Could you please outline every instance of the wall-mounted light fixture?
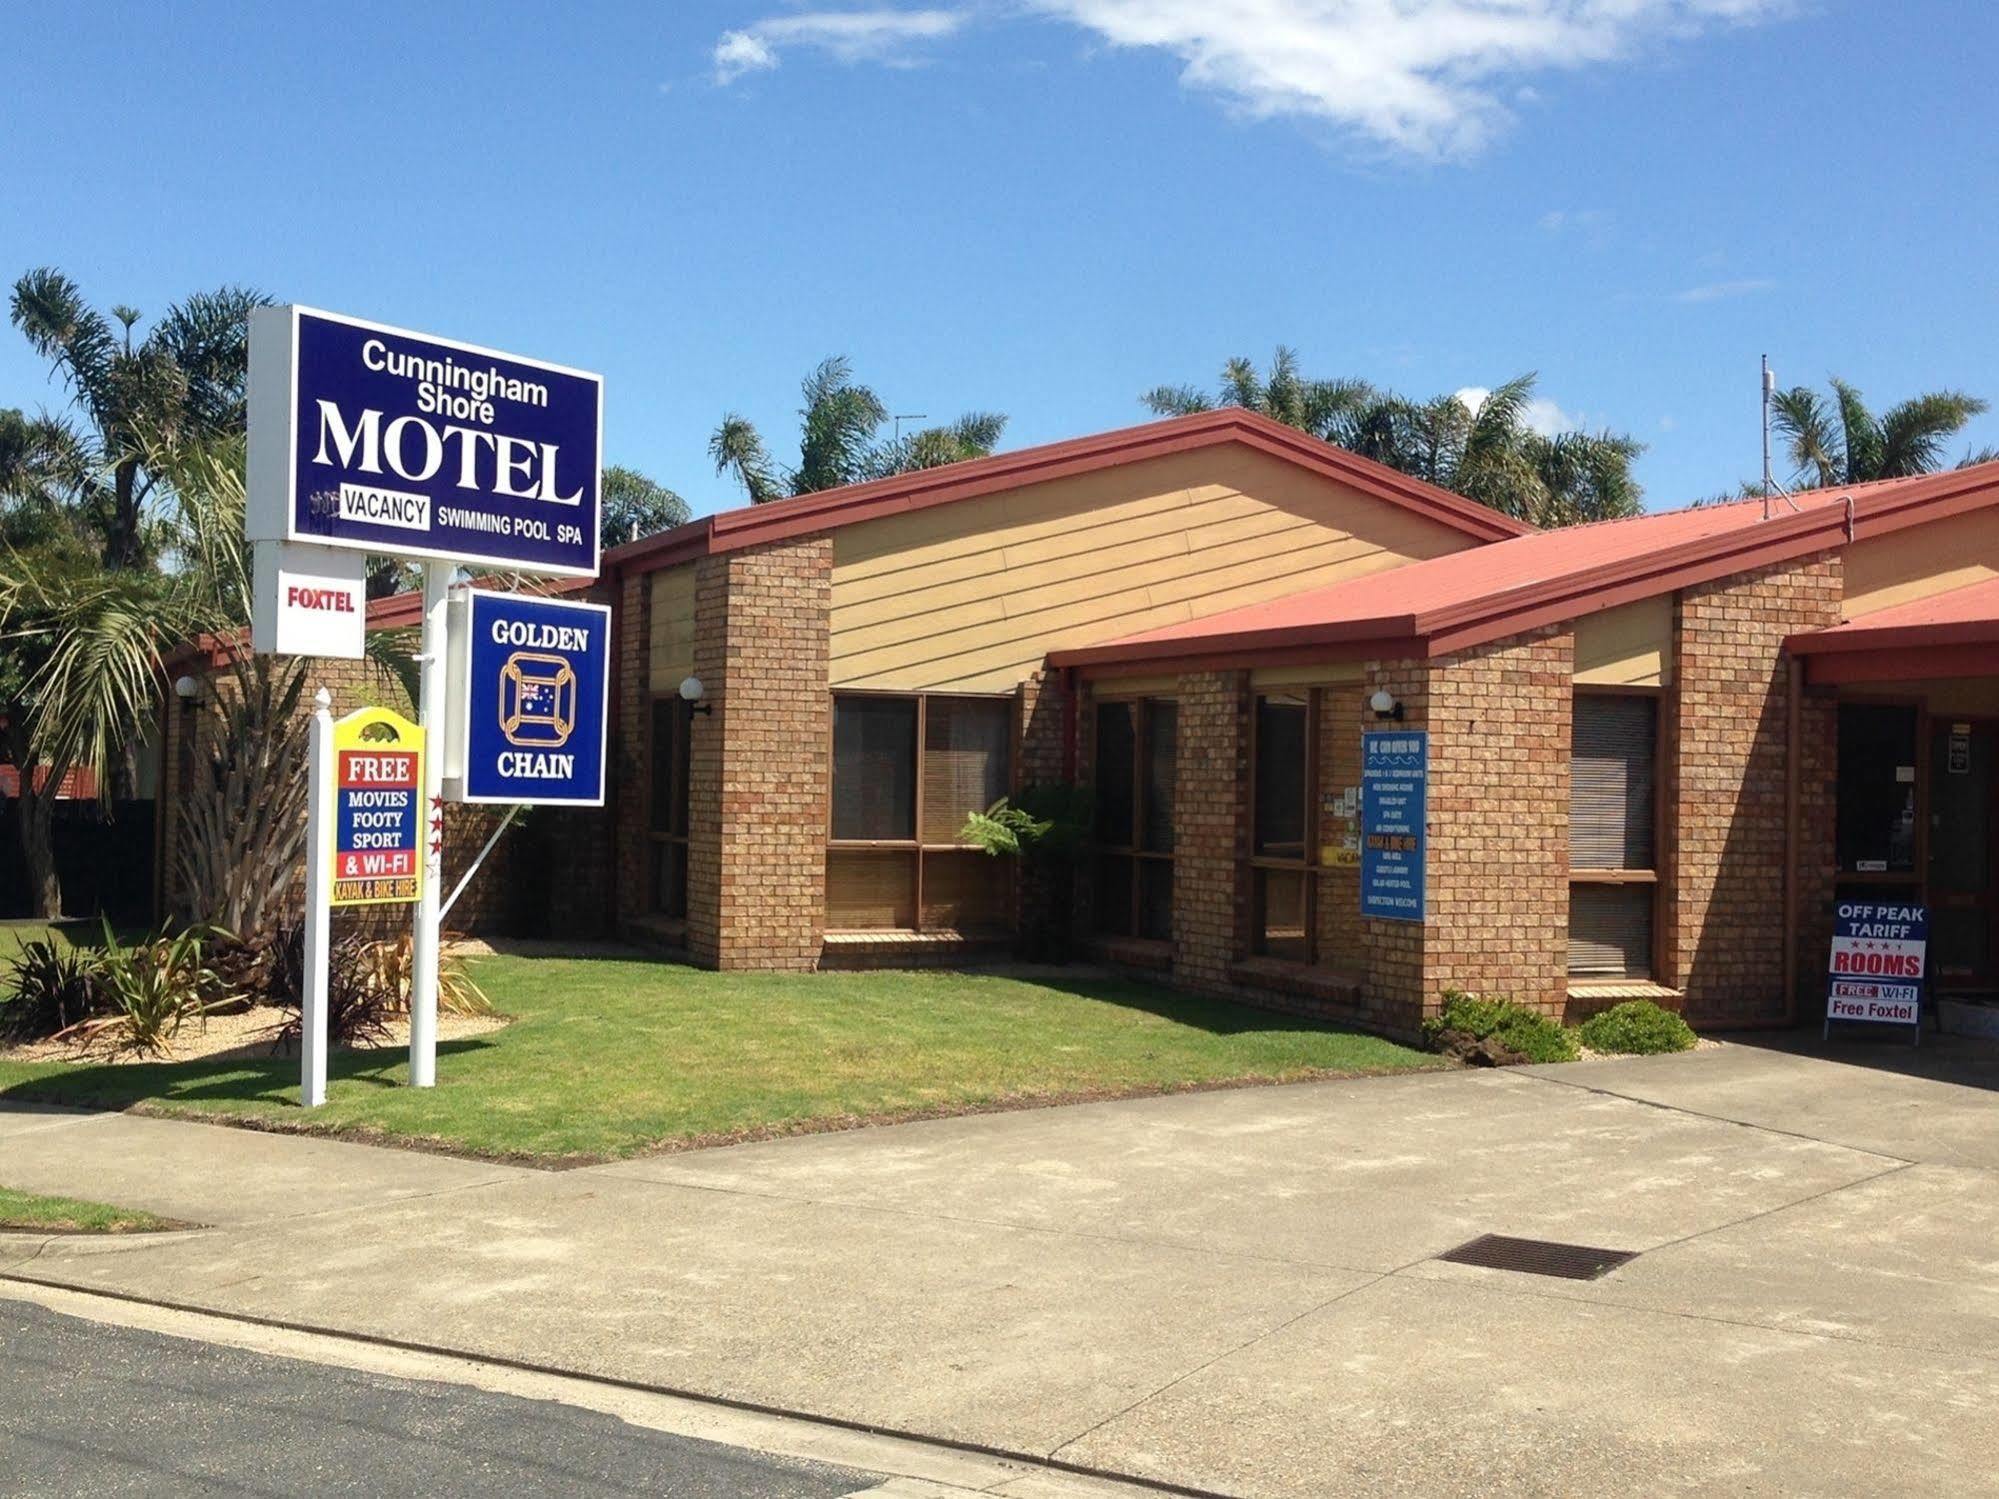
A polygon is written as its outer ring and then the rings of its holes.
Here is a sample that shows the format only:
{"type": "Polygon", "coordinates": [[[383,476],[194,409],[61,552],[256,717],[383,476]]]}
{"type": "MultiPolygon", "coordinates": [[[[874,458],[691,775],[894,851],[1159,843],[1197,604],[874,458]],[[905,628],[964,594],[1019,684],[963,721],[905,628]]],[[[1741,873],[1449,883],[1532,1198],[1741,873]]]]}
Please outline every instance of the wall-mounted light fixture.
{"type": "Polygon", "coordinates": [[[1385,689],[1377,689],[1368,699],[1368,707],[1377,719],[1401,722],[1404,718],[1404,705],[1385,689]]]}
{"type": "Polygon", "coordinates": [[[681,699],[690,705],[690,712],[706,715],[712,713],[712,704],[702,701],[705,695],[705,687],[697,676],[689,675],[679,684],[678,693],[681,699]]]}
{"type": "Polygon", "coordinates": [[[192,675],[182,675],[175,680],[173,686],[176,696],[184,701],[190,701],[200,692],[200,682],[192,675]]]}

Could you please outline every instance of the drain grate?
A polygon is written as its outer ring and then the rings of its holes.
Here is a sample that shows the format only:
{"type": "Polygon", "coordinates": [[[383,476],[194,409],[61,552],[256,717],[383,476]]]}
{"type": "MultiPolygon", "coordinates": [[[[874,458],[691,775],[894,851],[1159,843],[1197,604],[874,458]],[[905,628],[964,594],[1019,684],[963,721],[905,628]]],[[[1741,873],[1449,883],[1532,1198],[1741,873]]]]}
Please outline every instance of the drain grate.
{"type": "Polygon", "coordinates": [[[1561,1242],[1485,1234],[1436,1257],[1443,1261],[1576,1280],[1593,1280],[1636,1257],[1637,1253],[1561,1242]]]}

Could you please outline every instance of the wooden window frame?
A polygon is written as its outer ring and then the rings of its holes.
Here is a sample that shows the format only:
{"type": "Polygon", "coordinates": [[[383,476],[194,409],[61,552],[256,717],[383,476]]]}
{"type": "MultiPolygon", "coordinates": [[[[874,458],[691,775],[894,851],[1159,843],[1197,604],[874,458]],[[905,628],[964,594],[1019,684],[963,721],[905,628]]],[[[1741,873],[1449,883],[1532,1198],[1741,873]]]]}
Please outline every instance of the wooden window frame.
{"type": "Polygon", "coordinates": [[[1321,864],[1320,803],[1324,686],[1303,684],[1259,689],[1253,686],[1250,691],[1248,745],[1248,855],[1244,865],[1249,872],[1250,948],[1253,955],[1269,961],[1294,963],[1301,967],[1317,967],[1323,957],[1319,931],[1320,884],[1329,866],[1321,864]],[[1301,857],[1294,860],[1256,853],[1259,788],[1259,699],[1279,693],[1302,694],[1306,699],[1305,752],[1301,857]],[[1267,913],[1256,874],[1258,870],[1300,873],[1304,958],[1287,958],[1262,951],[1267,913]]]}
{"type": "MultiPolygon", "coordinates": [[[[924,839],[924,757],[926,752],[929,699],[996,701],[1008,705],[1008,757],[1007,796],[1017,796],[1020,770],[1021,710],[1020,692],[914,692],[888,689],[844,688],[831,691],[827,741],[828,791],[826,814],[826,844],[828,852],[907,853],[914,859],[912,911],[915,923],[910,927],[857,929],[878,933],[947,931],[952,929],[924,921],[925,865],[927,856],[980,852],[980,845],[924,839]],[[902,839],[852,839],[834,837],[835,719],[840,698],[866,698],[915,702],[916,707],[913,762],[914,788],[912,825],[914,836],[902,839]]],[[[856,929],[828,928],[845,933],[856,929]]]]}
{"type": "MultiPolygon", "coordinates": [[[[1178,712],[1178,697],[1155,693],[1095,695],[1092,708],[1113,704],[1129,704],[1133,710],[1131,770],[1132,797],[1130,842],[1125,846],[1098,842],[1093,821],[1091,847],[1093,866],[1100,870],[1102,858],[1128,858],[1132,864],[1126,934],[1117,940],[1153,940],[1143,938],[1143,888],[1141,864],[1148,862],[1172,869],[1176,852],[1144,849],[1143,845],[1147,814],[1146,775],[1152,736],[1152,705],[1170,702],[1178,712]]],[[[1097,748],[1093,732],[1092,780],[1096,780],[1095,752],[1097,748]]],[[[1101,877],[1093,888],[1101,889],[1101,877]]]]}
{"type": "Polygon", "coordinates": [[[1569,983],[1659,982],[1664,972],[1665,925],[1661,918],[1660,891],[1669,854],[1666,815],[1668,774],[1667,735],[1668,692],[1662,687],[1580,683],[1572,685],[1570,751],[1570,811],[1573,815],[1574,705],[1585,697],[1645,697],[1654,702],[1652,756],[1652,806],[1653,866],[1645,870],[1569,867],[1567,885],[1651,887],[1649,972],[1643,975],[1600,973],[1567,973],[1569,983]]]}
{"type": "Polygon", "coordinates": [[[669,921],[685,921],[687,911],[671,912],[662,909],[658,900],[658,882],[653,874],[656,848],[677,845],[682,851],[683,904],[686,898],[687,849],[691,827],[691,763],[692,711],[676,691],[655,690],[648,693],[645,718],[645,781],[643,827],[647,849],[644,910],[647,915],[669,921]],[[681,789],[689,804],[679,832],[657,830],[655,817],[657,789],[655,785],[657,705],[663,701],[670,701],[679,708],[675,721],[681,734],[676,750],[677,769],[682,781],[681,789]]]}

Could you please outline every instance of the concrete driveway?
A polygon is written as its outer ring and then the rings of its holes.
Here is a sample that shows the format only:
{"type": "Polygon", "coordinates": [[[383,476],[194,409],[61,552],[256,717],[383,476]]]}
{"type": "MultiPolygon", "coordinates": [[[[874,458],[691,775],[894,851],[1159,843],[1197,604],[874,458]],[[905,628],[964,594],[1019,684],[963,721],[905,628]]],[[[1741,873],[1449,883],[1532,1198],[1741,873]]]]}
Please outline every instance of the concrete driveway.
{"type": "Polygon", "coordinates": [[[1908,1051],[1797,1040],[1662,1058],[1221,1092],[942,1121],[669,1156],[556,1174],[143,1119],[0,1113],[0,1181],[81,1193],[217,1225],[208,1232],[117,1242],[0,1240],[0,1271],[38,1279],[516,1359],[980,1445],[1227,1494],[1999,1493],[1991,1433],[1999,1404],[1999,1051],[1966,1043],[1908,1051]],[[1436,1255],[1488,1231],[1639,1251],[1604,1279],[1583,1283],[1437,1262],[1436,1255]]]}

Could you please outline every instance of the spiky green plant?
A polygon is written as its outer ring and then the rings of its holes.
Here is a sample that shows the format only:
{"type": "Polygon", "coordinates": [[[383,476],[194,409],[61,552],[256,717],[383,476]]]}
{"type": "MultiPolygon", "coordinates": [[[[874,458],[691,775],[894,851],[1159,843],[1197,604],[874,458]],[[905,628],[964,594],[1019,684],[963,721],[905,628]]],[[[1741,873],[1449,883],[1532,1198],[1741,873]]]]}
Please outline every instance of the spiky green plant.
{"type": "Polygon", "coordinates": [[[1989,409],[1985,400],[1951,389],[1926,393],[1901,401],[1876,417],[1855,385],[1833,376],[1830,401],[1806,385],[1776,392],[1772,398],[1772,424],[1793,465],[1795,485],[1820,487],[1905,477],[1935,471],[1945,463],[1947,444],[1971,419],[1989,409]]]}
{"type": "Polygon", "coordinates": [[[1353,452],[1539,526],[1560,526],[1639,513],[1643,494],[1630,469],[1644,445],[1623,434],[1574,430],[1545,434],[1528,423],[1537,378],[1530,373],[1496,387],[1475,407],[1454,393],[1416,402],[1359,379],[1306,379],[1294,350],[1280,345],[1265,376],[1245,357],[1227,360],[1213,397],[1193,386],[1160,386],[1142,395],[1141,403],[1162,416],[1233,406],[1255,411],[1353,452]]]}
{"type": "Polygon", "coordinates": [[[753,424],[736,412],[727,413],[710,438],[708,451],[718,475],[733,475],[753,504],[983,456],[994,450],[1008,419],[1000,413],[972,412],[945,424],[879,440],[879,429],[890,419],[888,408],[872,389],[855,381],[850,361],[840,355],[822,361],[802,382],[800,458],[796,468],[780,469],[753,424]]]}

